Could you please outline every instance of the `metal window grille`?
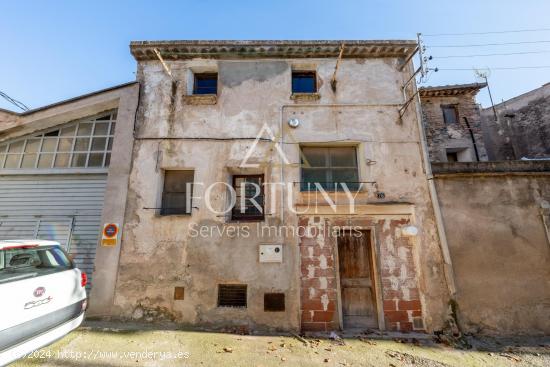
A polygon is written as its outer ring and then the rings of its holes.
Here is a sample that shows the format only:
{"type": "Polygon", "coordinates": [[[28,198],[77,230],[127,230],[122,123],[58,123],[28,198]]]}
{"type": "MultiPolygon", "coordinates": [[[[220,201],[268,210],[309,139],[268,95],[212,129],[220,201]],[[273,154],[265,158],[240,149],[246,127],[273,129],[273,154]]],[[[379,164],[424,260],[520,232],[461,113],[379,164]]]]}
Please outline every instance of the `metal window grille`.
{"type": "Polygon", "coordinates": [[[218,288],[218,307],[238,307],[247,308],[247,285],[227,284],[220,284],[218,288]]]}
{"type": "Polygon", "coordinates": [[[264,175],[235,175],[233,178],[233,185],[236,195],[236,200],[235,205],[232,210],[232,220],[264,220],[264,186],[263,188],[264,179],[264,175]],[[255,195],[258,188],[260,190],[258,196],[255,195]],[[252,200],[256,202],[260,208],[255,205],[252,200]],[[244,193],[244,199],[242,196],[244,193]]]}

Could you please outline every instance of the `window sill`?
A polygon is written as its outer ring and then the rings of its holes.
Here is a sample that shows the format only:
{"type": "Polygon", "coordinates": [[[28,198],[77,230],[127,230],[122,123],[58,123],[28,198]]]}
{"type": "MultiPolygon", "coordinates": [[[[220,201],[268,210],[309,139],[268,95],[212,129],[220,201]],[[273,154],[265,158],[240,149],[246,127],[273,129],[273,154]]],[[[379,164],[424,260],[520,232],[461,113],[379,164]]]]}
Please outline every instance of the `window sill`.
{"type": "Polygon", "coordinates": [[[320,100],[320,96],[321,97],[319,93],[292,93],[290,97],[290,99],[294,100],[296,102],[309,102],[316,101],[320,100]]]}
{"type": "Polygon", "coordinates": [[[217,102],[217,95],[215,94],[197,94],[195,95],[185,95],[184,98],[184,103],[188,105],[215,105],[217,102]]]}
{"type": "Polygon", "coordinates": [[[265,221],[265,217],[261,217],[263,218],[232,218],[228,220],[228,223],[239,223],[256,222],[261,222],[265,221]]]}
{"type": "Polygon", "coordinates": [[[155,216],[160,218],[165,217],[182,217],[189,218],[193,215],[190,213],[172,214],[163,214],[157,213],[155,216]]]}

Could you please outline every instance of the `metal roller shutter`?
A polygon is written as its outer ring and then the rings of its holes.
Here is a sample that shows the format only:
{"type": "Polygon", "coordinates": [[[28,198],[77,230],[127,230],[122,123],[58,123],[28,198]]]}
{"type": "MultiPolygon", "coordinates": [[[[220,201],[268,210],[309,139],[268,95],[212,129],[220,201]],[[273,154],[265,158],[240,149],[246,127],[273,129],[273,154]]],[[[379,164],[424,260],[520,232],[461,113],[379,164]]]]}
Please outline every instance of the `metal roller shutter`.
{"type": "Polygon", "coordinates": [[[36,238],[59,241],[74,257],[76,265],[91,277],[92,273],[96,247],[101,223],[101,216],[107,175],[90,174],[74,175],[8,175],[0,176],[0,239],[21,239],[36,238]]]}

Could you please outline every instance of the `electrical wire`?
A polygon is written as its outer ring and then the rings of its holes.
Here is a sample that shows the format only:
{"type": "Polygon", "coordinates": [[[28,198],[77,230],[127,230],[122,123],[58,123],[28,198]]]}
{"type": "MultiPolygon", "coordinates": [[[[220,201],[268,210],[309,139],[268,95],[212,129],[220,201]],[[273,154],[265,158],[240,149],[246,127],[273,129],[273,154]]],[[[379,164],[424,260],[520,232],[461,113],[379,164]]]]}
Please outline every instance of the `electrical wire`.
{"type": "Polygon", "coordinates": [[[543,50],[541,51],[529,51],[523,52],[501,53],[480,54],[462,55],[452,55],[436,56],[432,56],[434,60],[435,59],[439,59],[460,58],[481,57],[494,56],[499,56],[518,55],[533,54],[537,54],[550,53],[550,50],[543,50]]]}
{"type": "Polygon", "coordinates": [[[550,31],[550,28],[541,28],[537,29],[533,29],[513,30],[495,31],[483,32],[475,32],[455,33],[451,33],[429,34],[422,34],[422,36],[429,37],[452,36],[475,35],[501,34],[512,33],[538,32],[549,31],[550,31]]]}
{"type": "Polygon", "coordinates": [[[494,43],[476,44],[454,45],[439,45],[425,46],[428,48],[456,48],[479,47],[492,46],[509,45],[532,44],[546,43],[550,43],[550,40],[539,40],[537,41],[528,41],[512,42],[494,43]]]}
{"type": "Polygon", "coordinates": [[[29,109],[25,104],[11,97],[5,93],[1,91],[0,92],[0,97],[2,97],[9,102],[24,111],[28,111],[29,109]]]}
{"type": "Polygon", "coordinates": [[[505,67],[491,67],[469,68],[438,68],[438,71],[472,71],[478,69],[478,70],[482,69],[495,70],[509,70],[530,69],[541,69],[550,68],[550,64],[546,66],[527,66],[505,67]]]}

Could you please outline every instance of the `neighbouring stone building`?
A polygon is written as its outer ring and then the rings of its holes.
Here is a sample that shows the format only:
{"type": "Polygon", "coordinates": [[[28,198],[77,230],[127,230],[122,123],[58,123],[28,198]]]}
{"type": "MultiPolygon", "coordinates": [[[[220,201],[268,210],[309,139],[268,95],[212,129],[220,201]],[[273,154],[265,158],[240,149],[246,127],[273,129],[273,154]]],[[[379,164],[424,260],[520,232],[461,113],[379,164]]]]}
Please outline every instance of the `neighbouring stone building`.
{"type": "Polygon", "coordinates": [[[96,264],[96,272],[111,273],[116,282],[96,283],[92,291],[90,314],[132,318],[147,321],[170,320],[185,324],[221,327],[326,331],[340,328],[369,327],[391,330],[436,330],[444,327],[448,317],[448,304],[452,270],[439,241],[431,194],[419,106],[415,100],[404,108],[405,101],[414,95],[414,83],[403,89],[412,72],[412,64],[404,61],[415,51],[415,41],[166,41],[162,42],[132,42],[131,51],[138,63],[137,77],[141,91],[121,247],[110,251],[120,251],[119,266],[96,264]],[[248,199],[258,196],[262,210],[248,206],[231,210],[232,190],[248,199]],[[255,192],[239,191],[247,183],[277,184],[274,189],[255,192]],[[331,186],[338,181],[348,184],[348,192],[331,186]],[[113,302],[97,302],[113,295],[113,302]]]}
{"type": "Polygon", "coordinates": [[[481,107],[476,103],[475,96],[486,84],[475,83],[469,84],[424,87],[420,88],[420,93],[426,137],[428,142],[430,161],[437,162],[460,161],[464,162],[477,161],[486,161],[488,157],[485,146],[481,122],[481,107]]]}
{"type": "Polygon", "coordinates": [[[550,82],[541,87],[498,104],[494,108],[490,107],[482,110],[484,135],[490,160],[517,160],[525,158],[531,159],[550,158],[550,82]]]}

